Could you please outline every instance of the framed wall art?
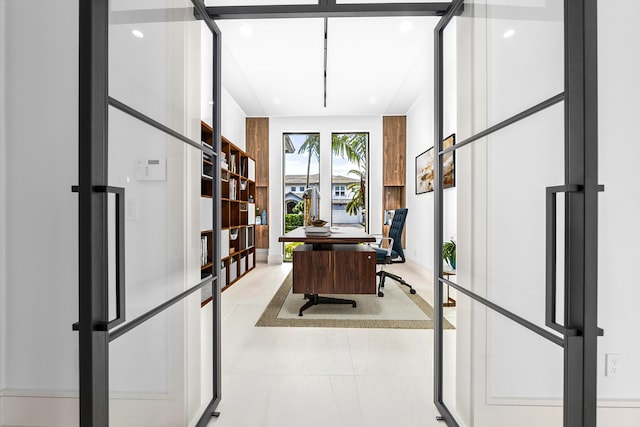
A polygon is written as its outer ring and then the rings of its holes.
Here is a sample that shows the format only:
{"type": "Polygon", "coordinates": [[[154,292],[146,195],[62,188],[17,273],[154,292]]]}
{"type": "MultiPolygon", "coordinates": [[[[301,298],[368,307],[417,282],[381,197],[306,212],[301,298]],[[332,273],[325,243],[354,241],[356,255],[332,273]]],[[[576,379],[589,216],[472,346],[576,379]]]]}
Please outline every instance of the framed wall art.
{"type": "MultiPolygon", "coordinates": [[[[426,151],[417,156],[415,160],[415,172],[416,176],[415,193],[420,194],[426,193],[434,191],[434,146],[426,151]]],[[[455,150],[444,155],[443,160],[443,189],[455,187],[455,150]]],[[[452,147],[455,143],[455,134],[452,134],[443,140],[443,150],[452,147]]]]}
{"type": "MultiPolygon", "coordinates": [[[[450,188],[455,186],[455,150],[444,155],[443,162],[443,188],[445,189],[450,188]]],[[[443,150],[453,146],[455,143],[455,133],[449,136],[443,140],[443,150]]]]}
{"type": "Polygon", "coordinates": [[[415,160],[415,193],[420,194],[432,191],[434,190],[433,161],[433,156],[434,150],[433,147],[417,156],[415,160]]]}

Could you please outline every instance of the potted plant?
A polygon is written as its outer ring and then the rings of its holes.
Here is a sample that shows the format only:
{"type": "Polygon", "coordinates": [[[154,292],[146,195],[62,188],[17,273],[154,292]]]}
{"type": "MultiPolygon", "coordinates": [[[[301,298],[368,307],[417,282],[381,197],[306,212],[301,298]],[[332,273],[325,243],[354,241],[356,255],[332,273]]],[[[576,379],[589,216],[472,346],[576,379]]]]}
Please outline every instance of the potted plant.
{"type": "Polygon", "coordinates": [[[450,265],[452,269],[456,269],[456,244],[454,240],[449,241],[444,243],[443,248],[442,255],[444,260],[450,265]]]}

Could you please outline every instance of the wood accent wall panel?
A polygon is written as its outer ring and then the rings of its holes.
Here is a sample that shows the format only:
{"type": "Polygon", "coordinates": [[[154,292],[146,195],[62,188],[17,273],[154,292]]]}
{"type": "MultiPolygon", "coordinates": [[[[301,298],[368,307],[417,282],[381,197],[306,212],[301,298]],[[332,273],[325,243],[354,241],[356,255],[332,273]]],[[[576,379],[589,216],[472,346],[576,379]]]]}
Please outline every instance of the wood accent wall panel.
{"type": "MultiPolygon", "coordinates": [[[[268,188],[269,182],[269,118],[262,118],[248,117],[246,120],[246,143],[247,151],[256,161],[256,206],[260,212],[266,208],[269,217],[269,192],[268,188]]],[[[256,248],[269,249],[269,225],[256,225],[256,248]]],[[[268,223],[272,219],[268,218],[268,223]]]]}
{"type": "Polygon", "coordinates": [[[406,173],[406,116],[383,116],[383,186],[404,186],[406,173]]]}
{"type": "Polygon", "coordinates": [[[269,118],[246,118],[246,142],[247,152],[256,160],[256,186],[268,186],[269,182],[269,118]]]}
{"type": "MultiPolygon", "coordinates": [[[[383,187],[382,202],[383,210],[391,210],[406,207],[406,165],[407,161],[406,152],[406,116],[385,116],[383,119],[383,187]]],[[[387,237],[389,229],[389,225],[383,225],[383,234],[387,237]]],[[[405,247],[406,226],[403,232],[402,243],[405,247]]]]}
{"type": "Polygon", "coordinates": [[[392,210],[405,207],[406,205],[405,187],[384,187],[384,196],[383,204],[386,210],[392,210]]]}

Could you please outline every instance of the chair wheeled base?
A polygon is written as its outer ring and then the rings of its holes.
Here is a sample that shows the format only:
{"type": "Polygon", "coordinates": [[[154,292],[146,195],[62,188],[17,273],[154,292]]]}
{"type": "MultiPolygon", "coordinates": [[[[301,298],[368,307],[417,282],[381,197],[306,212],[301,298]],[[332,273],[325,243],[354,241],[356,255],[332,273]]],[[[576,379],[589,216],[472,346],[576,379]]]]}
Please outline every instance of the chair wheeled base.
{"type": "Polygon", "coordinates": [[[384,293],[381,290],[384,286],[385,279],[388,277],[396,281],[402,285],[408,287],[411,294],[416,294],[416,290],[412,288],[412,286],[399,276],[388,272],[385,270],[381,270],[377,272],[376,271],[376,275],[380,277],[379,281],[378,292],[378,297],[384,297],[384,293]]]}
{"type": "Polygon", "coordinates": [[[320,296],[317,294],[303,294],[308,300],[304,305],[300,307],[299,312],[299,316],[303,316],[303,311],[312,306],[320,304],[351,304],[355,309],[356,305],[356,301],[347,299],[320,296]]]}
{"type": "Polygon", "coordinates": [[[408,211],[406,208],[395,209],[393,219],[389,228],[388,236],[381,239],[376,249],[376,264],[382,265],[381,270],[376,273],[379,277],[378,296],[383,298],[384,294],[380,289],[384,287],[385,279],[388,277],[409,288],[411,294],[417,293],[410,285],[399,276],[386,271],[384,266],[394,263],[405,263],[405,257],[402,245],[402,235],[406,218],[408,211]],[[387,241],[387,248],[382,248],[382,241],[387,241]]]}

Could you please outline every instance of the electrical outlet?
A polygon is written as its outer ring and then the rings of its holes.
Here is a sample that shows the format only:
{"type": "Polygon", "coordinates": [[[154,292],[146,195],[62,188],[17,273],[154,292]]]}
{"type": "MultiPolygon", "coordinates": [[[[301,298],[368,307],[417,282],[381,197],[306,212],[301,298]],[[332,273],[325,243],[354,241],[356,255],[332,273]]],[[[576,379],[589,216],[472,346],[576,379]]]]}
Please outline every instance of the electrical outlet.
{"type": "Polygon", "coordinates": [[[620,354],[614,353],[606,353],[605,356],[606,363],[605,376],[610,377],[617,376],[620,371],[620,354]]]}

